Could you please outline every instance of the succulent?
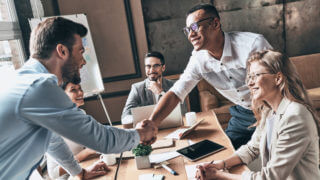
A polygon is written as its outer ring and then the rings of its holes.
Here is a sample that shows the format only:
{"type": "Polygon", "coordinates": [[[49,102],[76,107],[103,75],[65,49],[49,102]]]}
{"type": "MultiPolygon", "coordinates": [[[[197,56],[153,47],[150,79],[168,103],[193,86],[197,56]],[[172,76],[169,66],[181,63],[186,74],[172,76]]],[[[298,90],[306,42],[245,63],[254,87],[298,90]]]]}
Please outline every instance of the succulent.
{"type": "Polygon", "coordinates": [[[151,145],[147,145],[139,144],[137,147],[132,150],[133,154],[136,156],[145,156],[149,155],[152,151],[152,149],[151,145]]]}

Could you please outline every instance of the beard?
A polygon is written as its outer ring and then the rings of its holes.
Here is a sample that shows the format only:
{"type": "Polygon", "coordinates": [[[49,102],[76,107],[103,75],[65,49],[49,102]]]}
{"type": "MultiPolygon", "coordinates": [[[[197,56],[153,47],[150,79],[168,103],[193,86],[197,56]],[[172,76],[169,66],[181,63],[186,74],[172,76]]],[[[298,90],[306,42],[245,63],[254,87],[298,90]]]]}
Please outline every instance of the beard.
{"type": "Polygon", "coordinates": [[[72,57],[68,59],[62,68],[62,76],[63,82],[70,82],[74,84],[79,84],[81,81],[80,72],[79,74],[79,69],[78,69],[76,64],[72,58],[72,57]]]}
{"type": "Polygon", "coordinates": [[[148,75],[148,79],[151,81],[156,81],[162,76],[157,74],[159,73],[152,73],[148,75]],[[149,75],[154,74],[159,76],[152,77],[149,75]]]}

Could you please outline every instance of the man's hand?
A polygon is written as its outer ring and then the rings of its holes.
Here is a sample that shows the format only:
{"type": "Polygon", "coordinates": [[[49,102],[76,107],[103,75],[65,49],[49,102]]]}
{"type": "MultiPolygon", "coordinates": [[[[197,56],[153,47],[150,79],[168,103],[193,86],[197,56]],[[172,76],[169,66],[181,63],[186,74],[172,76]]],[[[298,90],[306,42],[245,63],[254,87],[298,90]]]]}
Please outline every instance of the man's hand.
{"type": "Polygon", "coordinates": [[[153,121],[149,120],[145,120],[137,124],[136,129],[138,132],[140,136],[140,141],[144,144],[151,144],[155,142],[157,133],[158,133],[158,129],[156,125],[153,121]]]}
{"type": "Polygon", "coordinates": [[[109,170],[109,169],[105,163],[103,162],[97,162],[99,163],[95,163],[84,170],[84,173],[82,178],[83,180],[90,179],[95,178],[93,177],[101,176],[107,174],[107,173],[109,170]]]}
{"type": "Polygon", "coordinates": [[[161,79],[162,78],[158,78],[158,79],[157,81],[150,81],[149,86],[148,84],[148,89],[152,91],[153,93],[158,95],[163,91],[162,87],[161,82],[159,79],[161,79]]]}

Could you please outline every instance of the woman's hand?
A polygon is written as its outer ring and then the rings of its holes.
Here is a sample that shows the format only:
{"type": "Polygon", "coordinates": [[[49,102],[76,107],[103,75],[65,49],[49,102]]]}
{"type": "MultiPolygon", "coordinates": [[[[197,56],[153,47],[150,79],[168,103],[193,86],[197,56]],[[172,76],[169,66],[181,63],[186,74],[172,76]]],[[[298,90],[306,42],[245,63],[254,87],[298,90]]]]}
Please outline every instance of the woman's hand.
{"type": "MultiPolygon", "coordinates": [[[[227,168],[225,167],[225,163],[224,160],[219,160],[217,161],[212,162],[210,167],[213,167],[219,170],[227,168]]],[[[204,164],[207,165],[209,164],[204,164]]]]}
{"type": "Polygon", "coordinates": [[[197,166],[198,170],[197,170],[195,178],[198,180],[206,180],[215,179],[217,177],[217,173],[220,171],[215,167],[218,165],[214,164],[208,163],[206,164],[197,166]]]}

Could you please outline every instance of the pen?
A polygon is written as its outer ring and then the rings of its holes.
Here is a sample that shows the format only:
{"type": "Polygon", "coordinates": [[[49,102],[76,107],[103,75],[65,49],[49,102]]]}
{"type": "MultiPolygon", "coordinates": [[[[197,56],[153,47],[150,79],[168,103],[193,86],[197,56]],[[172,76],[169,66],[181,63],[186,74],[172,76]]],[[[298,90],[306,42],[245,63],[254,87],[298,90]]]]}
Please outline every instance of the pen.
{"type": "Polygon", "coordinates": [[[172,174],[174,175],[178,175],[178,173],[166,165],[165,164],[161,164],[161,166],[172,174]]]}

